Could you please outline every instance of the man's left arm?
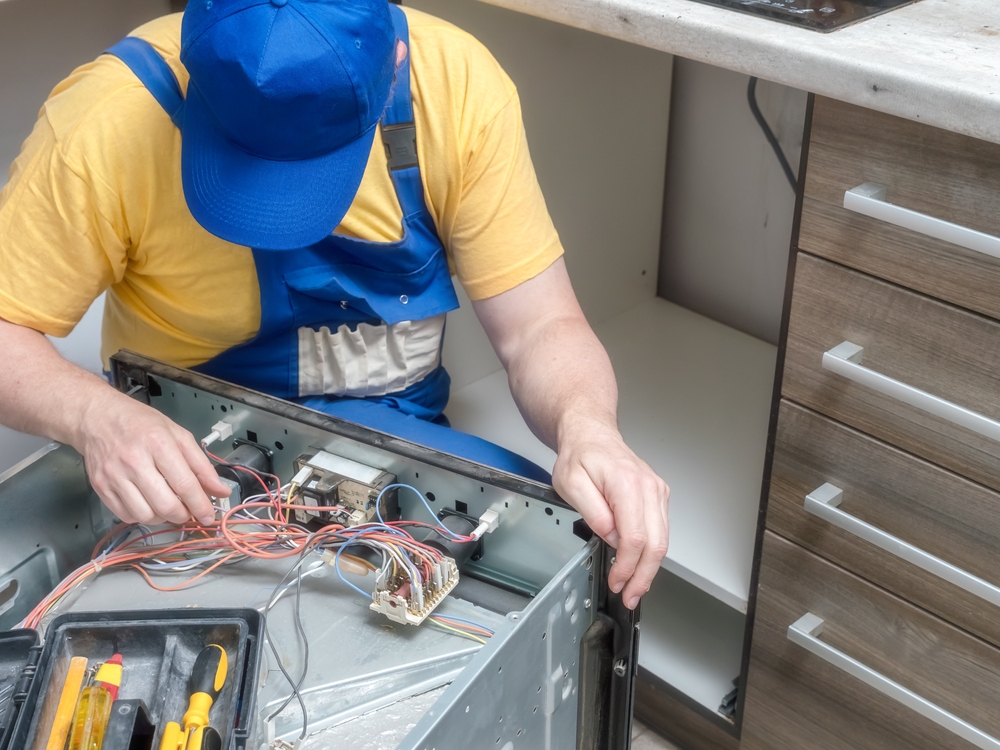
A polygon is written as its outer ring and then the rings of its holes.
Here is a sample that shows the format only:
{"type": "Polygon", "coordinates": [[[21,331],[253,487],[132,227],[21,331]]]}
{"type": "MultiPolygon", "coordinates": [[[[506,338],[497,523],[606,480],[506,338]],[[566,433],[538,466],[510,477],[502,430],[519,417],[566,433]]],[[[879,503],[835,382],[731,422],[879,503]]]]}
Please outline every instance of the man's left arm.
{"type": "Polygon", "coordinates": [[[626,605],[633,609],[648,589],[667,549],[669,487],[624,442],[617,425],[617,385],[608,355],[587,322],[573,291],[563,259],[559,259],[537,276],[501,294],[472,302],[473,306],[507,372],[512,394],[523,416],[536,436],[558,452],[552,482],[560,495],[576,508],[595,532],[618,551],[608,579],[613,592],[621,591],[626,605]]]}

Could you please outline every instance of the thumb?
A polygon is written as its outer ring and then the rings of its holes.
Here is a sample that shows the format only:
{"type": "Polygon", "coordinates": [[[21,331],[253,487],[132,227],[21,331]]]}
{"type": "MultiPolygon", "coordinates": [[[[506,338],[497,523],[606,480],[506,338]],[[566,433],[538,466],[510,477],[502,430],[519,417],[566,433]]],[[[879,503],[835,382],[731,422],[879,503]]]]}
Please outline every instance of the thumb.
{"type": "Polygon", "coordinates": [[[617,548],[619,544],[619,536],[616,525],[614,514],[604,496],[583,467],[578,463],[565,471],[560,471],[558,466],[553,474],[553,483],[558,493],[580,513],[593,531],[611,546],[617,548]]]}

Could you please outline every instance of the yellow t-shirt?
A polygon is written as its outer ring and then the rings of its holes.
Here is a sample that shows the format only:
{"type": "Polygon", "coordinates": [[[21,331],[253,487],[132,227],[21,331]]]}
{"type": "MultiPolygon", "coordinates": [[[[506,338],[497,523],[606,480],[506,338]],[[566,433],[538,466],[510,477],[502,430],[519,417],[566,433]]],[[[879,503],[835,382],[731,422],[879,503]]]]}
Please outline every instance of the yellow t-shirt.
{"type": "MultiPolygon", "coordinates": [[[[212,236],[194,220],[184,201],[180,167],[181,136],[161,107],[122,62],[106,54],[76,70],[53,90],[11,170],[9,182],[0,195],[0,318],[56,336],[67,336],[96,297],[108,289],[103,327],[102,360],[124,347],[187,368],[255,336],[260,322],[259,286],[250,249],[212,236]]],[[[486,49],[468,34],[427,14],[406,8],[410,29],[411,80],[418,149],[426,201],[455,273],[473,300],[498,295],[537,275],[563,254],[530,161],[515,87],[486,49]]],[[[374,241],[401,239],[401,213],[387,169],[381,138],[377,133],[361,188],[337,232],[374,241]]],[[[185,91],[188,77],[179,59],[181,16],[177,14],[152,21],[133,33],[147,40],[167,60],[185,91]]]]}

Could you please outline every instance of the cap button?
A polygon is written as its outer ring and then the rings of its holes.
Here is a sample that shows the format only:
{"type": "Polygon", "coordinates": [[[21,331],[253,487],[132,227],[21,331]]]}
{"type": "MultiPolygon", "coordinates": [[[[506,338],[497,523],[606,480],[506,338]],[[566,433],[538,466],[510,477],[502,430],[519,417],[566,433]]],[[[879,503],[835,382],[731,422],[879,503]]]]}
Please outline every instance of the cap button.
{"type": "Polygon", "coordinates": [[[286,5],[286,4],[288,0],[271,0],[272,4],[279,7],[286,5]]]}

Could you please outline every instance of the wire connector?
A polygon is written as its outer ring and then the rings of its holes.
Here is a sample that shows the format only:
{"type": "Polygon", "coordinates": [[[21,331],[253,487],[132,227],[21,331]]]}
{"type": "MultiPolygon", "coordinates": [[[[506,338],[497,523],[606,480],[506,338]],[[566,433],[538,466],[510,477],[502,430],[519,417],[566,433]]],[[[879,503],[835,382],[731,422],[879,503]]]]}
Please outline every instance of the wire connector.
{"type": "Polygon", "coordinates": [[[233,425],[224,421],[220,421],[213,425],[213,430],[209,435],[202,439],[201,444],[206,447],[219,440],[225,440],[229,438],[233,435],[233,425]]]}
{"type": "Polygon", "coordinates": [[[480,517],[480,522],[476,529],[472,532],[471,536],[477,540],[487,533],[491,533],[497,529],[499,525],[499,513],[491,509],[483,513],[480,517]]]}

